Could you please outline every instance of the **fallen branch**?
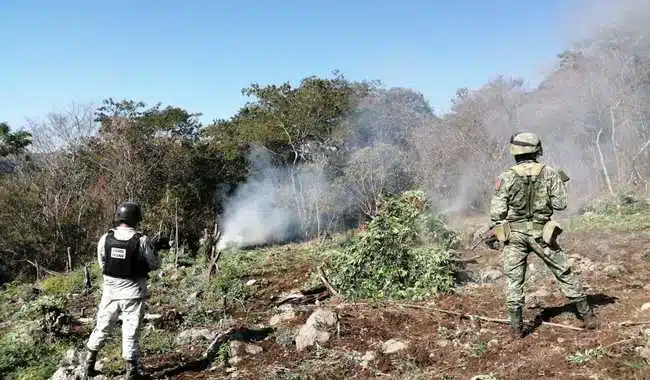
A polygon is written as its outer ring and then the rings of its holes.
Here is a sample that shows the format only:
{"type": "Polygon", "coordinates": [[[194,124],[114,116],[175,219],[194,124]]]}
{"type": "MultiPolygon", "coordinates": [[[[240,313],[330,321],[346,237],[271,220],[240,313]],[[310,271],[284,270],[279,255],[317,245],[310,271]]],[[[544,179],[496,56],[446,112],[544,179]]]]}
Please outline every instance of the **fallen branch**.
{"type": "MultiPolygon", "coordinates": [[[[152,322],[159,320],[164,316],[161,314],[150,314],[148,313],[143,316],[143,321],[152,322]]],[[[80,317],[76,320],[83,324],[91,324],[94,322],[94,318],[86,317],[80,317]]],[[[118,320],[122,320],[121,314],[118,318],[118,320]]]]}
{"type": "Polygon", "coordinates": [[[215,352],[218,351],[221,345],[229,340],[235,331],[235,328],[229,328],[224,332],[216,336],[212,341],[202,356],[203,360],[211,361],[214,356],[215,352]]]}
{"type": "Polygon", "coordinates": [[[454,258],[450,261],[457,262],[461,262],[465,263],[474,261],[481,257],[481,255],[477,255],[469,258],[454,258]]]}
{"type": "MultiPolygon", "coordinates": [[[[407,307],[438,312],[440,313],[457,316],[461,318],[465,318],[473,320],[479,320],[496,323],[504,324],[508,324],[510,323],[508,319],[503,319],[487,317],[476,315],[467,314],[431,307],[417,305],[405,304],[396,304],[396,306],[407,307]]],[[[568,325],[542,321],[541,324],[549,326],[563,328],[580,331],[585,329],[568,325]]],[[[526,321],[529,323],[534,323],[530,321],[526,321]]]]}
{"type": "Polygon", "coordinates": [[[23,260],[18,260],[18,262],[26,262],[33,266],[37,271],[37,272],[42,271],[50,275],[60,275],[63,273],[51,270],[40,265],[36,262],[32,261],[28,259],[21,259],[23,260]]]}
{"type": "Polygon", "coordinates": [[[318,266],[318,275],[320,279],[329,292],[334,296],[339,296],[339,294],[329,281],[328,281],[322,268],[322,266],[318,266]]]}
{"type": "Polygon", "coordinates": [[[650,321],[625,321],[618,324],[622,327],[625,326],[631,326],[646,325],[650,325],[650,321]]]}
{"type": "Polygon", "coordinates": [[[611,348],[611,347],[624,343],[637,340],[638,338],[634,337],[636,338],[630,338],[618,341],[615,342],[601,347],[603,349],[611,348]]]}

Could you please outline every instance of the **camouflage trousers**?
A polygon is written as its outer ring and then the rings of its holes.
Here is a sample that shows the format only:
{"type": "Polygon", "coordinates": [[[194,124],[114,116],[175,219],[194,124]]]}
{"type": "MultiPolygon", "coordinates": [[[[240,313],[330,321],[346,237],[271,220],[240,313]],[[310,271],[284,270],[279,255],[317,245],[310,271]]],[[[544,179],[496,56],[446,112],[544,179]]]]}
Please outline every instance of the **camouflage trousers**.
{"type": "Polygon", "coordinates": [[[89,350],[96,351],[102,347],[109,332],[114,326],[119,316],[121,316],[122,322],[122,356],[126,361],[138,360],[140,355],[139,344],[139,336],[141,328],[141,322],[143,318],[145,309],[144,304],[144,299],[111,299],[107,297],[102,297],[97,312],[95,329],[92,332],[86,345],[89,350]]]}
{"type": "Polygon", "coordinates": [[[580,275],[574,272],[568,263],[567,254],[558,246],[551,247],[529,235],[513,231],[508,242],[503,248],[504,262],[504,273],[507,279],[507,286],[505,294],[506,304],[509,309],[513,309],[524,306],[524,296],[523,289],[527,266],[527,260],[529,253],[534,252],[545,264],[555,276],[560,290],[566,297],[573,301],[584,298],[585,294],[582,289],[582,279],[580,275]]]}

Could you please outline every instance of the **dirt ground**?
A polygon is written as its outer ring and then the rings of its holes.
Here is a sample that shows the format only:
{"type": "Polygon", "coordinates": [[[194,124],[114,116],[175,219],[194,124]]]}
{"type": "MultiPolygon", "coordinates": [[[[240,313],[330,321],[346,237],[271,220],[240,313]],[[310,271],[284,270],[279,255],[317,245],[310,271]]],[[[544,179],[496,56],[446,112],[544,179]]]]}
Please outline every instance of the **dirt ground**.
{"type": "MultiPolygon", "coordinates": [[[[584,278],[584,283],[601,324],[599,331],[575,330],[539,324],[523,339],[512,339],[505,324],[470,319],[393,303],[380,306],[364,303],[358,304],[325,300],[320,304],[338,311],[341,328],[322,346],[297,352],[295,344],[277,339],[277,333],[253,342],[264,349],[260,354],[247,356],[233,366],[198,361],[205,346],[186,348],[173,354],[145,357],[144,364],[148,371],[171,379],[204,379],[227,378],[252,379],[351,379],[376,378],[468,379],[480,375],[494,375],[485,379],[650,379],[650,367],[634,349],[645,344],[644,329],[650,329],[650,310],[641,311],[641,305],[650,302],[650,261],[643,256],[650,248],[650,231],[613,235],[567,235],[561,243],[584,278]],[[381,344],[391,338],[408,342],[408,349],[387,355],[381,353],[381,344]],[[375,351],[376,357],[364,366],[360,358],[368,351],[375,351]],[[649,321],[646,326],[619,326],[623,321],[649,321]],[[593,355],[579,356],[579,352],[596,348],[593,355]]],[[[550,273],[544,271],[540,260],[531,255],[530,261],[535,267],[527,284],[528,306],[524,313],[527,320],[539,320],[579,327],[580,323],[566,303],[550,273]]],[[[494,318],[507,318],[503,297],[504,279],[498,278],[485,283],[471,283],[458,288],[456,294],[446,295],[417,305],[494,318]]],[[[266,278],[268,286],[250,305],[249,314],[236,316],[236,324],[250,328],[267,324],[271,316],[278,313],[269,303],[271,297],[293,289],[309,275],[310,266],[301,265],[266,278]]],[[[490,268],[501,269],[501,253],[481,247],[472,252],[461,251],[463,257],[481,256],[467,268],[474,273],[490,268]]],[[[288,334],[294,333],[316,306],[310,305],[297,309],[297,319],[281,327],[288,334]]]]}

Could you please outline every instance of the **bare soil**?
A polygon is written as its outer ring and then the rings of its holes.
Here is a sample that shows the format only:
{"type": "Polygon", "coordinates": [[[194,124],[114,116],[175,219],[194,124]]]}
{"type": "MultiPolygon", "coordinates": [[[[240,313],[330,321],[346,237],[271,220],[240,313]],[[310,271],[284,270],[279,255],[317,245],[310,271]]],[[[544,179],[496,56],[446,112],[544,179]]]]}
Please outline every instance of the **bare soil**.
{"type": "MultiPolygon", "coordinates": [[[[144,357],[146,370],[175,379],[213,379],[218,378],[269,379],[310,378],[317,379],[412,378],[441,379],[469,379],[480,374],[492,374],[499,379],[650,379],[650,366],[633,349],[646,343],[642,331],[650,328],[650,324],[643,326],[619,326],[624,321],[650,321],[650,310],[640,311],[641,305],[650,302],[650,261],[642,256],[650,247],[650,231],[609,235],[587,234],[563,236],[562,245],[578,266],[588,258],[595,266],[582,268],[585,286],[602,326],[598,331],[578,331],[544,325],[535,326],[530,334],[522,339],[510,337],[507,325],[468,319],[427,310],[400,306],[398,302],[379,306],[368,303],[349,303],[326,300],[320,304],[336,309],[341,319],[340,331],[321,347],[298,352],[294,344],[279,341],[273,334],[256,344],[264,348],[262,353],[245,357],[235,365],[198,362],[204,347],[187,348],[170,354],[144,357]],[[392,338],[408,342],[410,348],[394,354],[381,354],[381,343],[392,338]],[[569,362],[570,356],[600,346],[602,354],[580,363],[569,362]],[[366,351],[374,351],[377,357],[364,368],[360,359],[366,351]],[[618,270],[603,270],[608,265],[614,265],[618,270]]],[[[434,305],[438,308],[494,318],[507,318],[503,294],[505,282],[503,278],[490,283],[473,283],[462,286],[453,294],[441,296],[420,305],[434,305]]],[[[549,272],[544,272],[542,262],[531,254],[530,260],[537,269],[527,284],[529,294],[542,289],[547,292],[539,298],[537,308],[527,308],[524,315],[527,320],[539,319],[579,327],[580,323],[563,297],[549,272]]],[[[235,316],[237,325],[252,327],[257,324],[267,324],[270,317],[278,312],[269,305],[271,297],[294,289],[308,277],[311,267],[301,264],[266,277],[267,285],[249,306],[249,313],[235,316]]],[[[482,256],[467,268],[475,273],[488,268],[501,269],[502,253],[481,247],[472,252],[461,251],[463,257],[482,256]]],[[[281,327],[290,332],[306,320],[314,305],[298,315],[298,319],[281,327]]]]}

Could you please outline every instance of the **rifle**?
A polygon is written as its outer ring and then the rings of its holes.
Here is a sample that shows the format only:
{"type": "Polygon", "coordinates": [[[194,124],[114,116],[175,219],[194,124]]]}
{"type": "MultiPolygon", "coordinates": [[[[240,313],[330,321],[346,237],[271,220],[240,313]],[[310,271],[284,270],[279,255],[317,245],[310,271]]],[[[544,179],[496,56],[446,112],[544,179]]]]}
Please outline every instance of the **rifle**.
{"type": "Polygon", "coordinates": [[[151,242],[153,246],[156,251],[163,250],[167,250],[171,249],[170,240],[170,238],[166,236],[163,236],[159,233],[158,233],[151,238],[151,242]]]}
{"type": "Polygon", "coordinates": [[[473,251],[480,243],[485,242],[492,249],[492,244],[498,240],[496,236],[495,229],[496,224],[491,224],[487,229],[487,230],[474,236],[473,242],[470,250],[473,251]]]}

